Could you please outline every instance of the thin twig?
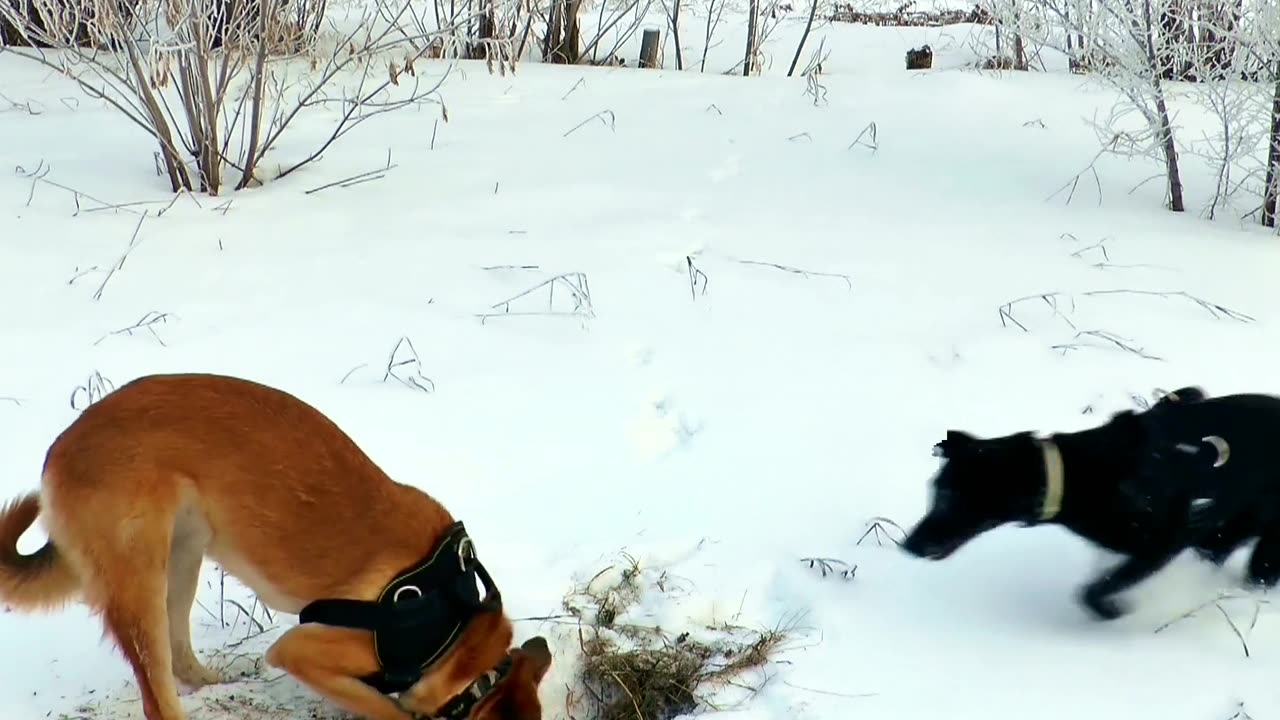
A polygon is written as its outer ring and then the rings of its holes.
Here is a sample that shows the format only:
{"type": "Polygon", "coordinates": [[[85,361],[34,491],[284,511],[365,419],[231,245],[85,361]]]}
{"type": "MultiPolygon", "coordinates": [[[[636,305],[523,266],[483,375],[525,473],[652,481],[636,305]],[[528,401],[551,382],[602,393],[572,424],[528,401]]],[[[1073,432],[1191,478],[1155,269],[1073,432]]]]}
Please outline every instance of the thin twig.
{"type": "Polygon", "coordinates": [[[1056,291],[1026,296],[1008,301],[999,307],[998,311],[1002,327],[1007,327],[1008,323],[1012,323],[1025,332],[1030,332],[1027,327],[1015,318],[1013,314],[1013,306],[1026,301],[1040,299],[1053,309],[1054,315],[1060,318],[1074,330],[1077,328],[1066,315],[1060,312],[1058,308],[1058,298],[1065,297],[1072,302],[1071,308],[1074,312],[1074,300],[1071,296],[1061,292],[1056,291]]]}
{"type": "Polygon", "coordinates": [[[383,167],[363,172],[307,190],[303,193],[309,195],[335,186],[346,188],[366,182],[383,178],[389,170],[393,169],[398,166],[391,162],[392,150],[388,148],[386,163],[383,167]]]}
{"type": "Polygon", "coordinates": [[[1089,291],[1080,294],[1087,296],[1097,296],[1122,294],[1150,296],[1167,299],[1172,298],[1181,298],[1193,303],[1207,311],[1217,319],[1224,316],[1230,319],[1242,322],[1254,322],[1255,318],[1242,312],[1236,311],[1214,302],[1208,301],[1183,291],[1154,291],[1153,290],[1123,289],[1113,289],[1089,291]]]}
{"type": "Polygon", "coordinates": [[[167,322],[172,315],[168,313],[162,313],[155,311],[149,311],[139,320],[132,325],[106,333],[95,341],[92,345],[96,346],[108,337],[123,334],[133,336],[133,331],[145,329],[163,346],[167,346],[163,340],[156,331],[155,326],[167,322]]]}
{"type": "Polygon", "coordinates": [[[435,390],[435,383],[423,374],[421,359],[408,336],[402,336],[395,344],[388,358],[382,382],[386,382],[389,378],[394,378],[405,386],[430,393],[435,390]],[[411,374],[403,374],[399,369],[411,365],[411,374]],[[407,348],[407,356],[403,358],[398,358],[402,347],[407,348]]]}
{"type": "Polygon", "coordinates": [[[874,537],[878,546],[882,546],[881,537],[886,537],[892,542],[897,545],[901,545],[902,541],[894,538],[885,528],[891,527],[897,530],[899,535],[905,538],[907,533],[899,524],[886,517],[881,516],[877,516],[869,519],[867,528],[854,546],[860,546],[863,541],[870,535],[874,537]]]}
{"type": "Polygon", "coordinates": [[[580,77],[574,84],[561,98],[561,100],[565,100],[571,94],[580,86],[585,86],[585,77],[580,77]]]}
{"type": "Polygon", "coordinates": [[[520,293],[491,305],[490,309],[501,312],[480,313],[476,315],[484,323],[488,318],[512,316],[569,316],[584,318],[595,318],[588,281],[584,272],[571,272],[557,275],[547,279],[520,293]],[[548,292],[546,311],[512,311],[512,303],[521,299],[542,288],[546,288],[548,292]],[[555,291],[558,286],[566,289],[573,307],[567,311],[555,311],[555,291]]]}
{"type": "Polygon", "coordinates": [[[81,411],[98,401],[115,389],[115,385],[98,371],[94,370],[83,385],[79,385],[74,388],[70,397],[70,405],[73,410],[81,411]],[[77,405],[77,399],[84,398],[83,406],[77,405]]]}
{"type": "Polygon", "coordinates": [[[567,137],[593,120],[599,119],[601,123],[606,125],[611,131],[615,130],[616,117],[613,111],[607,109],[596,113],[587,118],[564,133],[561,137],[567,137]],[[607,114],[608,120],[604,120],[607,114]]]}
{"type": "MultiPolygon", "coordinates": [[[[1243,654],[1247,658],[1251,656],[1250,650],[1247,641],[1239,627],[1230,617],[1221,604],[1223,600],[1240,598],[1228,593],[1220,593],[1219,595],[1196,606],[1156,627],[1152,632],[1157,634],[1182,621],[1193,617],[1203,610],[1211,606],[1217,609],[1240,642],[1243,654]]],[[[1255,613],[1254,622],[1256,622],[1256,613],[1262,604],[1270,601],[1248,598],[1254,602],[1255,613]]]]}
{"type": "Polygon", "coordinates": [[[870,149],[874,155],[878,150],[878,129],[874,120],[864,127],[846,149],[851,150],[856,146],[861,145],[870,149]],[[862,137],[870,135],[870,142],[864,142],[862,137]]]}
{"type": "Polygon", "coordinates": [[[852,285],[851,278],[847,275],[839,273],[812,271],[771,262],[750,260],[738,260],[738,262],[744,264],[771,267],[781,271],[799,275],[806,278],[813,277],[828,277],[841,279],[845,281],[848,289],[852,290],[852,285]]]}
{"type": "Polygon", "coordinates": [[[701,280],[701,294],[705,295],[707,289],[709,284],[709,277],[695,265],[691,256],[685,256],[690,284],[691,298],[697,300],[697,290],[699,278],[701,280]]]}
{"type": "Polygon", "coordinates": [[[122,269],[125,262],[130,253],[138,245],[138,235],[143,222],[147,216],[147,211],[140,216],[128,246],[117,262],[109,269],[101,284],[94,293],[92,297],[94,301],[100,300],[107,284],[117,270],[122,269]]]}
{"type": "Polygon", "coordinates": [[[793,688],[799,690],[816,694],[849,699],[858,699],[870,697],[876,697],[880,693],[858,693],[854,694],[848,693],[842,693],[833,691],[811,688],[794,684],[784,680],[783,684],[793,688]]]}
{"type": "MultiPolygon", "coordinates": [[[[1130,353],[1148,360],[1163,361],[1163,358],[1148,353],[1144,350],[1132,344],[1132,339],[1122,337],[1108,331],[1095,329],[1077,332],[1075,338],[1088,337],[1093,337],[1101,340],[1117,349],[1130,353]]],[[[1061,350],[1064,355],[1067,351],[1089,347],[1098,347],[1094,345],[1087,345],[1079,343],[1063,343],[1052,345],[1052,349],[1061,350]]]]}
{"type": "Polygon", "coordinates": [[[28,171],[20,165],[15,168],[15,173],[21,177],[31,179],[31,184],[26,203],[29,207],[34,197],[36,185],[42,183],[63,190],[72,194],[76,209],[72,216],[78,216],[83,209],[81,205],[81,198],[96,203],[101,207],[91,209],[122,211],[137,214],[139,213],[129,207],[130,203],[120,204],[107,202],[63,184],[48,179],[47,175],[51,172],[51,166],[47,166],[42,159],[34,170],[28,171]]]}
{"type": "Polygon", "coordinates": [[[1046,202],[1065,190],[1068,190],[1066,204],[1070,205],[1081,178],[1086,172],[1091,174],[1095,182],[1098,199],[1098,205],[1101,206],[1103,199],[1103,193],[1099,176],[1096,169],[1096,163],[1107,153],[1114,150],[1116,146],[1124,136],[1120,133],[1116,133],[1109,142],[1104,145],[1084,168],[1080,171],[1070,180],[1047,197],[1046,202]]]}
{"type": "Polygon", "coordinates": [[[800,562],[807,564],[810,569],[816,568],[820,569],[821,576],[825,578],[829,575],[839,575],[842,579],[849,580],[855,578],[858,567],[856,564],[852,565],[844,561],[834,558],[806,557],[800,559],[800,562]],[[843,569],[837,569],[838,565],[843,569]]]}

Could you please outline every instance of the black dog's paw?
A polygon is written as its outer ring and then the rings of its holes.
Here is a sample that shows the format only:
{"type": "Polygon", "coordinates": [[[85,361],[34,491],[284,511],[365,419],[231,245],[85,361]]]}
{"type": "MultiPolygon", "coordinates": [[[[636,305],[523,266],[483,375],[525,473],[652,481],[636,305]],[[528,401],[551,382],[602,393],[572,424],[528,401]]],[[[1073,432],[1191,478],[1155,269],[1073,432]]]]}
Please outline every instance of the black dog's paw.
{"type": "Polygon", "coordinates": [[[1196,554],[1202,560],[1217,567],[1222,567],[1230,557],[1231,553],[1221,551],[1205,549],[1197,549],[1196,554]]]}
{"type": "Polygon", "coordinates": [[[1255,590],[1269,590],[1275,587],[1280,580],[1280,573],[1270,569],[1263,571],[1252,569],[1245,575],[1245,585],[1248,589],[1255,590]]]}
{"type": "Polygon", "coordinates": [[[1236,548],[1234,546],[1224,548],[1209,546],[1202,546],[1192,548],[1195,555],[1204,561],[1219,567],[1223,566],[1234,552],[1236,548]]]}
{"type": "Polygon", "coordinates": [[[1103,595],[1090,588],[1084,591],[1081,598],[1082,604],[1099,620],[1106,621],[1115,620],[1127,613],[1127,609],[1123,604],[1112,596],[1103,595]]]}
{"type": "Polygon", "coordinates": [[[1280,581],[1280,558],[1276,558],[1275,548],[1270,544],[1263,547],[1264,538],[1254,550],[1247,566],[1245,577],[1246,584],[1257,589],[1271,589],[1280,581]]]}

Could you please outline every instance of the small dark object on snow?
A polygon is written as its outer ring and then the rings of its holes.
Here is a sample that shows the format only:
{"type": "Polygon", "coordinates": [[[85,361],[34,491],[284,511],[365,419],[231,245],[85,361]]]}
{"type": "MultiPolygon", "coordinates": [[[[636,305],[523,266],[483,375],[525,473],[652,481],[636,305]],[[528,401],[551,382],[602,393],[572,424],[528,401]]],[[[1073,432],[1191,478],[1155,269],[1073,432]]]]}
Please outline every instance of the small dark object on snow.
{"type": "Polygon", "coordinates": [[[1258,394],[1240,394],[1209,398],[1199,387],[1186,387],[1163,396],[1146,411],[1124,410],[1099,427],[1040,438],[1027,431],[983,439],[952,429],[933,451],[945,461],[934,479],[932,505],[901,545],[910,555],[940,561],[982,533],[1011,522],[1029,526],[1054,523],[1101,547],[1126,557],[1082,588],[1081,602],[1099,619],[1115,619],[1126,612],[1115,596],[1154,574],[1185,549],[1193,549],[1203,558],[1220,566],[1245,541],[1260,538],[1249,559],[1246,582],[1272,588],[1280,576],[1280,397],[1258,394]]]}
{"type": "Polygon", "coordinates": [[[926,44],[918,48],[908,50],[906,54],[906,70],[926,70],[932,68],[933,52],[930,46],[926,44]]]}

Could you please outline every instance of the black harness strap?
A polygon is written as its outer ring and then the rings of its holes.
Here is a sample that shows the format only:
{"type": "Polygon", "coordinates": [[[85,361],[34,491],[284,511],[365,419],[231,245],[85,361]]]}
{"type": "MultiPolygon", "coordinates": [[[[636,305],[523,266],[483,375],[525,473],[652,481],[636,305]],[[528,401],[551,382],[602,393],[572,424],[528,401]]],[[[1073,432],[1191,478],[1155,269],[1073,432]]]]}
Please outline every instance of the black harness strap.
{"type": "Polygon", "coordinates": [[[386,695],[403,691],[419,680],[426,669],[452,647],[469,621],[479,613],[498,610],[502,607],[501,595],[489,574],[477,558],[473,544],[461,522],[455,522],[423,561],[400,573],[374,601],[340,598],[315,600],[303,608],[299,616],[299,623],[311,622],[373,631],[374,649],[381,668],[378,672],[360,679],[386,695]],[[484,585],[485,595],[481,597],[477,579],[484,585]]]}
{"type": "Polygon", "coordinates": [[[1181,508],[1186,517],[1182,518],[1187,536],[1194,536],[1220,522],[1214,500],[1220,493],[1218,475],[1214,472],[1225,459],[1210,437],[1201,437],[1179,415],[1179,406],[1201,401],[1203,397],[1191,391],[1180,391],[1186,398],[1170,393],[1171,400],[1164,400],[1141,415],[1147,434],[1146,446],[1140,473],[1144,480],[1142,488],[1149,497],[1154,488],[1162,488],[1164,493],[1154,493],[1161,502],[1181,508]]]}

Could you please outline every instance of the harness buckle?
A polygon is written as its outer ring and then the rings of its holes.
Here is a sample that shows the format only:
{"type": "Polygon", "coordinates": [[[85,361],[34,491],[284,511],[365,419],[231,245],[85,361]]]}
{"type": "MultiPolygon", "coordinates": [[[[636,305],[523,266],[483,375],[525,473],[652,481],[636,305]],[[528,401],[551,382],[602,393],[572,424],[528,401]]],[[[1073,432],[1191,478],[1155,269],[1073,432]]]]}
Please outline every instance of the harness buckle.
{"type": "Polygon", "coordinates": [[[392,600],[393,604],[400,602],[402,595],[407,591],[411,591],[413,594],[413,599],[419,598],[423,596],[422,590],[414,585],[406,585],[397,589],[393,595],[392,600]]]}

